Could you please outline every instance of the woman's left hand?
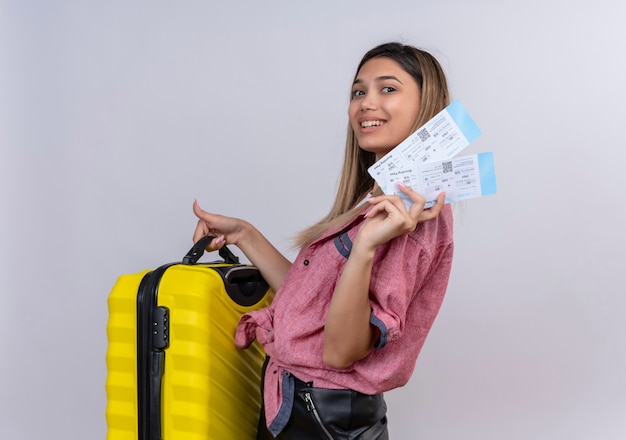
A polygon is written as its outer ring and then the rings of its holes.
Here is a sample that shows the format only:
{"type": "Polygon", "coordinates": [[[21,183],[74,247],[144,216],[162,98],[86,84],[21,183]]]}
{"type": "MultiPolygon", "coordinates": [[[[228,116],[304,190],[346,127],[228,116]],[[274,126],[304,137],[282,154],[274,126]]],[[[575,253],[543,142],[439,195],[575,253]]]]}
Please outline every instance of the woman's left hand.
{"type": "Polygon", "coordinates": [[[364,240],[373,249],[386,242],[400,235],[413,231],[418,224],[434,219],[439,215],[445,203],[445,192],[439,194],[435,205],[428,209],[424,209],[426,201],[422,196],[407,186],[400,184],[399,188],[414,203],[408,211],[404,202],[400,196],[392,196],[384,195],[370,198],[369,203],[373,206],[366,216],[367,220],[359,232],[359,239],[364,240]]]}

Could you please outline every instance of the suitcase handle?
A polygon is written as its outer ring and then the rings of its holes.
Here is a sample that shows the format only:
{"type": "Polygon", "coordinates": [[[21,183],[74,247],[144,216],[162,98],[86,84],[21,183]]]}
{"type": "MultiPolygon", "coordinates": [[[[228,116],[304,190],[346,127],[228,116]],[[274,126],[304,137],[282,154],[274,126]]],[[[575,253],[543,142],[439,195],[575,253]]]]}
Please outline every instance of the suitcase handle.
{"type": "MultiPolygon", "coordinates": [[[[183,264],[191,265],[197,263],[204,253],[205,249],[212,241],[216,237],[208,235],[210,236],[205,236],[198,240],[185,256],[183,259],[183,264]]],[[[239,264],[239,258],[235,255],[232,252],[225,244],[223,247],[218,250],[220,257],[224,259],[224,263],[231,264],[239,264]]]]}

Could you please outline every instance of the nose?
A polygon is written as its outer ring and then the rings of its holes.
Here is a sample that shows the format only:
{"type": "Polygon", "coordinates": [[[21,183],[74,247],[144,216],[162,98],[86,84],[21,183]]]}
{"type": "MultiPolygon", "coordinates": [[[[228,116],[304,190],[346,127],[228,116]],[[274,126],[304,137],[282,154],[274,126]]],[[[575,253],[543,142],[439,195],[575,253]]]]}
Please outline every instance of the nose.
{"type": "Polygon", "coordinates": [[[363,112],[370,110],[374,110],[376,109],[378,105],[377,100],[375,94],[371,93],[367,93],[363,98],[361,101],[361,109],[359,109],[363,112]]]}

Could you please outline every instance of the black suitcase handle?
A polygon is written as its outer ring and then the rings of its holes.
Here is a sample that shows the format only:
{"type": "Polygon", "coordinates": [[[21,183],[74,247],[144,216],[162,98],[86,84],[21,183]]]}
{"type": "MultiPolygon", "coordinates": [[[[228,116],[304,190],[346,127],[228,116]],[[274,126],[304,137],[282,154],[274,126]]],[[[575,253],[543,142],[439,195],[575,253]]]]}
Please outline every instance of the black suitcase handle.
{"type": "MultiPolygon", "coordinates": [[[[191,265],[197,263],[204,253],[205,249],[212,241],[216,237],[208,235],[210,236],[205,236],[196,242],[183,259],[183,264],[191,265]]],[[[224,259],[224,263],[231,264],[239,264],[239,258],[235,255],[232,252],[225,244],[223,247],[218,250],[220,257],[224,259]]]]}
{"type": "MultiPolygon", "coordinates": [[[[263,298],[269,286],[262,276],[257,268],[239,264],[239,258],[225,245],[217,251],[225,264],[233,265],[224,267],[218,266],[212,268],[220,274],[224,282],[224,286],[227,293],[234,302],[243,306],[250,306],[255,304],[263,298]]],[[[192,265],[197,264],[198,260],[202,257],[206,247],[210,244],[215,237],[213,236],[205,236],[198,240],[183,259],[182,263],[186,265],[192,265]]]]}

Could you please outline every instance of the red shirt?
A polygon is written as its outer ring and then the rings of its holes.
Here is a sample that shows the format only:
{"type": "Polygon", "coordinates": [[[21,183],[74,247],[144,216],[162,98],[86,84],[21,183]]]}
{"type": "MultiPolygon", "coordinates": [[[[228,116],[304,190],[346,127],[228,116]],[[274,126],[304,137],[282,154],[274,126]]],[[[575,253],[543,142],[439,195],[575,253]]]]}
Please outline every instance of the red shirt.
{"type": "Polygon", "coordinates": [[[375,350],[346,369],[339,370],[328,367],[322,360],[325,319],[336,284],[349,255],[351,244],[364,220],[361,214],[343,228],[328,231],[314,243],[301,250],[279,288],[271,305],[267,308],[245,314],[241,319],[236,332],[236,346],[246,348],[257,337],[270,358],[265,377],[264,401],[268,428],[276,436],[289,420],[293,395],[293,380],[286,379],[292,374],[301,380],[323,388],[350,389],[366,394],[377,394],[405,385],[411,376],[419,353],[442,303],[449,279],[453,254],[453,219],[450,205],[446,205],[436,219],[419,224],[413,232],[398,237],[380,246],[375,253],[370,283],[371,323],[380,329],[381,337],[375,350]]]}

